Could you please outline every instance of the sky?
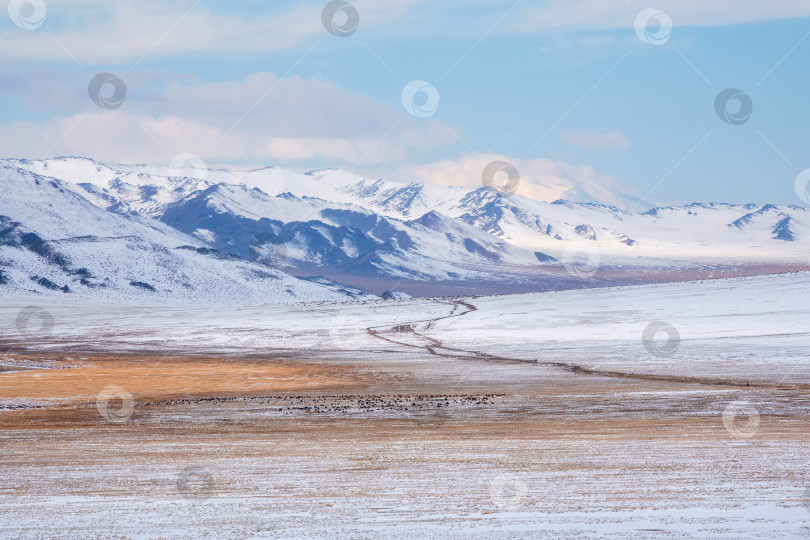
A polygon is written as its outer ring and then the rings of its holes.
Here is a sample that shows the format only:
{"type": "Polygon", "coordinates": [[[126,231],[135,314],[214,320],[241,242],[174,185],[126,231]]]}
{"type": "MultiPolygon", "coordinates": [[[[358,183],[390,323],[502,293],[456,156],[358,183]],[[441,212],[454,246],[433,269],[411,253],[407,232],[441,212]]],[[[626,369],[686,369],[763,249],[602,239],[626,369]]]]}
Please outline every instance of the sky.
{"type": "Polygon", "coordinates": [[[654,2],[630,0],[483,0],[478,2],[410,0],[331,2],[164,0],[12,0],[0,24],[1,75],[0,138],[4,156],[37,159],[75,154],[110,163],[165,165],[191,153],[209,167],[250,168],[276,166],[302,171],[331,167],[385,179],[478,187],[488,163],[502,160],[520,173],[518,193],[544,200],[572,188],[604,203],[635,206],[703,202],[809,204],[796,190],[796,179],[810,167],[810,4],[805,0],[681,0],[654,2]]]}

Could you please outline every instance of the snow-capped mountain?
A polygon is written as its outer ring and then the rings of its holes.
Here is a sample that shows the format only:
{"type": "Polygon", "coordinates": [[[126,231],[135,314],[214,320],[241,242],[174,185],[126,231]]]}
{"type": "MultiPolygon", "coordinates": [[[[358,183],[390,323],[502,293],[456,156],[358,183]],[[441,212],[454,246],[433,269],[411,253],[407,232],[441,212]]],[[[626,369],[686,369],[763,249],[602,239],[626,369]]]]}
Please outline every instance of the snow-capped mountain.
{"type": "Polygon", "coordinates": [[[0,285],[3,289],[47,293],[76,293],[87,297],[170,299],[210,302],[258,303],[321,300],[343,301],[357,296],[357,291],[299,280],[275,269],[209,248],[202,242],[154,219],[133,214],[123,214],[101,208],[76,193],[74,185],[5,165],[0,165],[0,181],[2,188],[0,199],[0,285]]]}
{"type": "Polygon", "coordinates": [[[285,275],[318,276],[379,293],[393,289],[413,294],[508,292],[616,283],[656,281],[801,269],[810,266],[810,215],[804,208],[766,205],[695,204],[634,213],[601,204],[564,201],[545,203],[519,196],[505,197],[484,187],[476,190],[365,178],[347,171],[326,170],[301,173],[270,167],[249,172],[108,165],[81,158],[60,158],[46,161],[0,160],[4,190],[0,211],[20,239],[12,241],[0,236],[3,277],[34,288],[40,277],[75,292],[94,287],[110,290],[149,289],[132,283],[141,282],[167,294],[196,295],[219,279],[259,301],[263,290],[271,301],[290,288],[290,298],[319,298],[318,294],[357,294],[320,280],[305,282],[285,275]],[[49,259],[21,240],[29,232],[74,263],[62,265],[51,262],[52,275],[35,265],[49,259]],[[181,278],[166,267],[194,268],[195,272],[181,278]],[[97,281],[71,273],[84,267],[97,281]],[[278,286],[270,287],[255,276],[263,275],[278,286]]]}

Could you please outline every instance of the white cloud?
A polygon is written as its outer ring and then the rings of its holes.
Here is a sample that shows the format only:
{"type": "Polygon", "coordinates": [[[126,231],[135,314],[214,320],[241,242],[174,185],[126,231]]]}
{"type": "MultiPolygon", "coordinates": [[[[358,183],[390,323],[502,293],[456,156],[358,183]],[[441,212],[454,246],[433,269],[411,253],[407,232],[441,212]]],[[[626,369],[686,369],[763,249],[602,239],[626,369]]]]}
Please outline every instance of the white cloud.
{"type": "Polygon", "coordinates": [[[17,122],[0,126],[0,145],[8,156],[35,159],[65,155],[88,156],[109,163],[142,163],[166,166],[176,154],[187,152],[200,156],[210,165],[229,167],[237,161],[255,166],[305,160],[332,161],[336,167],[349,168],[361,162],[366,173],[377,165],[385,170],[380,176],[394,180],[476,188],[482,186],[481,175],[485,166],[495,160],[506,161],[518,169],[521,179],[517,194],[538,200],[550,202],[561,198],[584,202],[597,201],[621,207],[628,206],[622,192],[626,192],[612,176],[597,172],[593,167],[541,159],[524,160],[493,153],[469,156],[456,160],[443,160],[421,165],[399,165],[393,173],[391,165],[412,159],[413,147],[403,142],[404,134],[392,133],[386,141],[371,137],[344,138],[278,137],[263,133],[239,131],[223,138],[223,130],[206,123],[170,115],[157,118],[117,110],[79,114],[40,122],[17,122]]]}
{"type": "MultiPolygon", "coordinates": [[[[292,49],[305,50],[318,41],[336,39],[325,32],[320,19],[325,0],[290,4],[287,9],[277,7],[269,12],[256,12],[256,7],[235,2],[222,11],[213,11],[202,4],[153,0],[104,2],[96,0],[49,0],[46,23],[34,32],[10,26],[6,36],[0,43],[0,54],[7,59],[50,60],[72,62],[72,57],[83,63],[136,63],[143,57],[169,56],[192,52],[219,53],[271,52],[292,49]]],[[[354,0],[361,19],[358,38],[380,40],[390,36],[405,37],[433,36],[437,31],[452,32],[454,37],[477,38],[491,29],[495,34],[532,33],[556,29],[593,30],[632,28],[636,13],[650,5],[624,0],[555,0],[539,3],[526,2],[516,8],[500,25],[492,26],[515,5],[513,0],[490,0],[479,3],[476,10],[469,10],[467,1],[451,0],[439,3],[422,0],[354,0]],[[448,19],[458,22],[449,29],[445,23],[448,19]]],[[[717,26],[810,16],[810,4],[804,0],[781,0],[775,3],[756,0],[713,0],[709,2],[658,2],[657,6],[668,13],[676,26],[717,26]]]]}
{"type": "Polygon", "coordinates": [[[328,137],[296,137],[274,136],[265,132],[237,131],[228,134],[214,125],[176,116],[164,116],[157,118],[119,111],[87,113],[52,119],[44,122],[17,122],[0,125],[0,141],[5,155],[35,159],[67,155],[86,156],[112,163],[144,163],[165,166],[175,154],[187,152],[201,156],[207,162],[233,163],[238,162],[263,163],[267,164],[305,160],[349,168],[358,165],[398,162],[409,158],[414,148],[404,141],[408,128],[394,129],[384,141],[381,134],[350,138],[328,137]]]}
{"type": "Polygon", "coordinates": [[[600,132],[578,131],[568,131],[560,135],[559,139],[569,145],[588,149],[628,149],[630,145],[627,139],[621,132],[615,131],[604,133],[600,132]]]}
{"type": "Polygon", "coordinates": [[[11,31],[0,44],[0,54],[16,58],[60,60],[70,62],[74,58],[82,63],[135,63],[145,56],[165,56],[197,51],[208,52],[265,52],[289,49],[298,46],[305,39],[323,31],[318,16],[319,11],[313,6],[303,6],[285,13],[276,13],[271,17],[250,18],[236,13],[213,13],[201,5],[187,5],[147,0],[139,2],[79,2],[75,5],[71,2],[49,2],[46,22],[38,31],[11,31]],[[58,24],[58,30],[51,29],[58,24]]]}
{"type": "MultiPolygon", "coordinates": [[[[38,60],[76,61],[87,64],[138,63],[144,58],[177,55],[192,52],[217,53],[275,52],[299,48],[303,51],[320,41],[328,42],[337,38],[328,34],[320,19],[326,0],[266,5],[236,1],[211,7],[195,1],[173,2],[166,0],[122,0],[113,2],[97,0],[48,0],[46,21],[36,32],[12,28],[0,43],[0,54],[7,58],[38,60]]],[[[385,3],[355,0],[361,19],[361,28],[370,29],[400,17],[409,6],[421,4],[425,0],[389,0],[385,3]]]]}
{"type": "Polygon", "coordinates": [[[764,2],[760,0],[713,0],[709,2],[683,2],[674,0],[649,3],[624,0],[552,0],[524,11],[511,29],[517,31],[534,32],[538,30],[562,28],[583,29],[609,29],[632,28],[637,14],[643,9],[651,7],[659,8],[672,18],[674,26],[721,26],[752,22],[797,18],[810,16],[810,3],[800,0],[785,0],[778,2],[764,2]]]}
{"type": "MultiPolygon", "coordinates": [[[[626,206],[620,187],[612,176],[600,173],[588,166],[576,165],[544,159],[523,160],[492,153],[470,156],[455,160],[443,160],[421,165],[395,165],[409,162],[424,149],[457,142],[445,128],[429,122],[417,128],[400,119],[387,138],[374,127],[367,131],[357,128],[353,137],[329,136],[332,126],[312,124],[311,129],[325,134],[321,137],[287,133],[273,125],[273,114],[256,109],[260,117],[250,129],[236,129],[227,134],[234,118],[227,112],[231,105],[220,108],[212,101],[204,118],[192,118],[169,114],[151,116],[127,109],[81,113],[40,122],[28,121],[0,125],[0,143],[6,156],[36,159],[66,155],[88,156],[109,163],[143,163],[166,166],[175,155],[186,152],[198,155],[207,163],[228,166],[235,163],[264,164],[288,164],[299,161],[327,163],[340,168],[351,168],[357,165],[367,172],[376,167],[387,171],[380,176],[397,180],[476,188],[481,186],[481,174],[487,164],[496,160],[506,161],[516,167],[522,177],[517,193],[537,200],[552,201],[562,198],[571,200],[604,202],[621,207],[626,206]],[[264,122],[268,129],[258,129],[264,122]]],[[[197,105],[205,109],[207,92],[189,91],[197,105]]],[[[208,98],[214,100],[219,93],[214,88],[208,98]]],[[[171,110],[172,99],[166,99],[165,109],[171,110]]]]}
{"type": "Polygon", "coordinates": [[[409,166],[399,169],[392,179],[404,181],[417,181],[434,184],[478,188],[482,186],[482,172],[489,163],[497,160],[504,161],[514,166],[520,174],[521,179],[516,193],[537,200],[549,202],[563,198],[569,200],[585,202],[598,201],[620,207],[626,207],[627,200],[622,196],[622,192],[627,193],[614,177],[596,171],[593,167],[571,164],[545,159],[519,159],[492,153],[464,157],[458,160],[444,160],[422,165],[409,166]]]}
{"type": "Polygon", "coordinates": [[[40,85],[26,80],[25,76],[13,77],[16,86],[5,89],[7,97],[23,100],[27,107],[52,114],[50,119],[13,122],[0,126],[0,137],[5,155],[32,158],[72,155],[87,156],[110,162],[164,164],[176,154],[186,152],[199,155],[208,163],[273,163],[305,160],[315,166],[336,166],[348,168],[357,165],[406,161],[413,153],[457,144],[457,139],[437,120],[414,119],[403,110],[383,104],[325,81],[303,79],[297,76],[280,79],[272,73],[254,73],[242,81],[207,83],[177,78],[167,86],[153,83],[165,75],[139,71],[123,74],[128,88],[127,99],[119,110],[103,111],[93,104],[86,92],[74,91],[87,85],[84,73],[40,72],[33,74],[40,85]]]}

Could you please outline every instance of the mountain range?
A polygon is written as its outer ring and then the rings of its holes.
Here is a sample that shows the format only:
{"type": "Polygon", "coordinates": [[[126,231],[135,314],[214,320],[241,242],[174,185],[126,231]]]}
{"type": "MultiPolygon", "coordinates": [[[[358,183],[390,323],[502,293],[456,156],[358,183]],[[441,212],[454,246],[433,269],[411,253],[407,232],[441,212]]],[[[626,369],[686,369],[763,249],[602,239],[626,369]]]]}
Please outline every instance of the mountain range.
{"type": "Polygon", "coordinates": [[[69,157],[38,161],[0,159],[0,286],[3,290],[98,297],[245,303],[300,301],[339,301],[385,294],[385,298],[431,295],[505,293],[754,274],[810,268],[810,213],[802,207],[749,204],[704,203],[630,211],[603,204],[567,201],[542,202],[484,187],[476,189],[384,181],[334,169],[300,173],[272,167],[247,172],[134,165],[108,165],[84,158],[69,157]]]}

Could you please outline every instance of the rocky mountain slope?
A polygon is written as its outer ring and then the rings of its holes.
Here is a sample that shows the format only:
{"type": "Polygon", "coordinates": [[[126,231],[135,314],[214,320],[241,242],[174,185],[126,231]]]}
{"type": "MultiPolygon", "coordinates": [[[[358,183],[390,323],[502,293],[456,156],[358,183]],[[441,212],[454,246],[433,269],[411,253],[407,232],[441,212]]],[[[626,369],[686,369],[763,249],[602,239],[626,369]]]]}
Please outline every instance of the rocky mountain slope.
{"type": "Polygon", "coordinates": [[[510,292],[759,273],[807,268],[810,262],[810,213],[796,206],[700,204],[632,212],[601,204],[558,201],[547,203],[518,196],[507,197],[484,187],[475,190],[415,183],[405,184],[361,177],[350,172],[329,170],[298,173],[274,167],[245,172],[205,169],[107,165],[83,158],[60,158],[46,161],[0,160],[5,196],[0,201],[3,280],[16,286],[68,288],[73,292],[97,290],[203,298],[221,296],[240,300],[315,299],[358,294],[330,283],[330,279],[377,293],[394,290],[415,294],[443,294],[479,292],[510,292]],[[328,278],[305,282],[286,275],[328,278]]]}

